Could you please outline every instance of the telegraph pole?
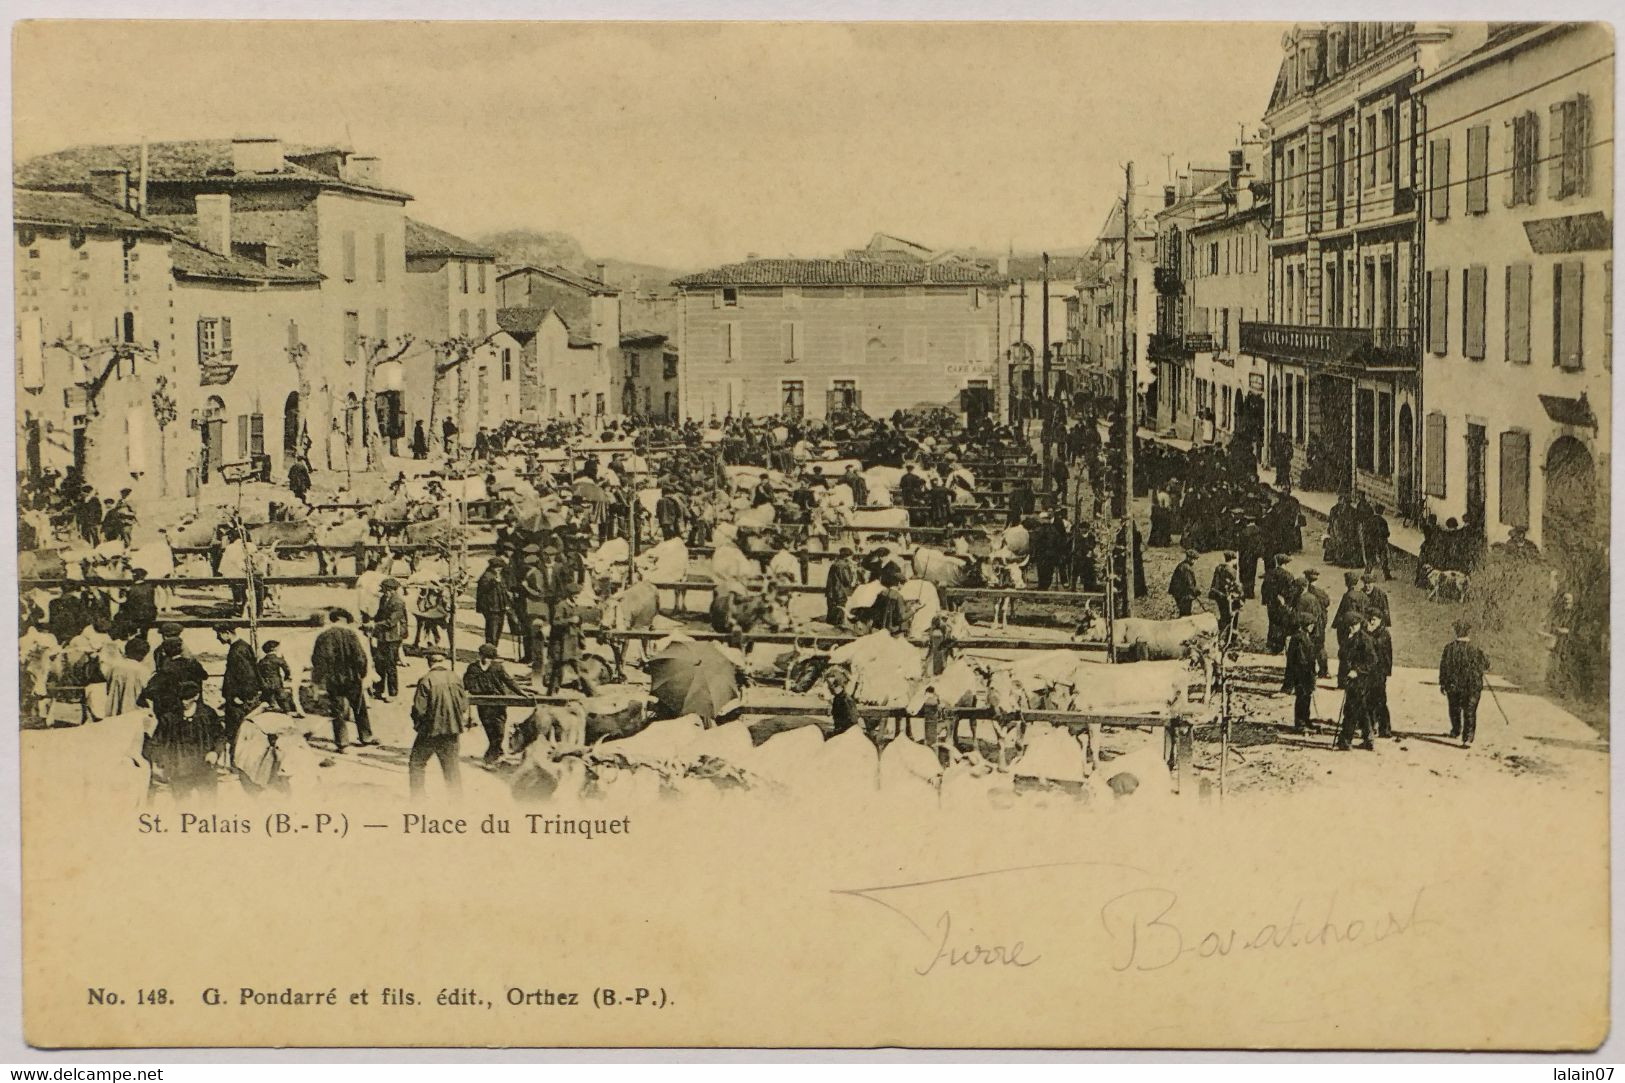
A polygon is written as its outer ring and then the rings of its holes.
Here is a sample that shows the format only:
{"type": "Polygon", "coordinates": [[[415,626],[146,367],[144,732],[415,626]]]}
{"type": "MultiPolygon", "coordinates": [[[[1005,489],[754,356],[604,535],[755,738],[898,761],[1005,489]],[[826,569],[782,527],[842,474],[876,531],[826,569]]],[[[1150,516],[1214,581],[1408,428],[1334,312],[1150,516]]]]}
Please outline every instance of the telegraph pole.
{"type": "Polygon", "coordinates": [[[1124,225],[1123,281],[1120,314],[1120,340],[1123,396],[1122,400],[1123,434],[1122,506],[1124,543],[1123,611],[1131,616],[1134,594],[1133,571],[1136,546],[1133,524],[1134,461],[1137,426],[1137,376],[1133,347],[1133,337],[1129,329],[1132,280],[1132,266],[1133,162],[1125,166],[1124,225]]]}
{"type": "Polygon", "coordinates": [[[1044,471],[1047,479],[1051,468],[1052,451],[1050,439],[1051,431],[1051,411],[1050,392],[1051,370],[1049,256],[1046,251],[1042,256],[1041,278],[1043,293],[1041,301],[1041,315],[1043,342],[1042,365],[1042,385],[1040,395],[1040,433],[1044,471]]]}

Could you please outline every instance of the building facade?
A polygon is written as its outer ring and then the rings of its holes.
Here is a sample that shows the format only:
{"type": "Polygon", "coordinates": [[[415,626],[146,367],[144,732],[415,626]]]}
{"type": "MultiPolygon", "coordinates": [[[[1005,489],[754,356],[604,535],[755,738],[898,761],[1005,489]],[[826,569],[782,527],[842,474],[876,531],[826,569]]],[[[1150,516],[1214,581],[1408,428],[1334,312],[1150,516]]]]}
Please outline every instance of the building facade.
{"type": "Polygon", "coordinates": [[[1221,191],[1227,174],[1218,167],[1190,167],[1163,189],[1162,208],[1155,213],[1156,257],[1153,279],[1154,290],[1155,330],[1148,343],[1148,354],[1156,376],[1153,391],[1146,401],[1145,418],[1159,430],[1175,437],[1190,439],[1196,436],[1198,406],[1196,398],[1195,355],[1199,349],[1211,355],[1214,341],[1205,322],[1200,328],[1189,309],[1186,285],[1194,270],[1187,233],[1198,223],[1223,213],[1221,191]]]}
{"type": "Polygon", "coordinates": [[[1426,305],[1422,410],[1422,488],[1429,510],[1480,526],[1493,543],[1518,526],[1546,550],[1597,544],[1596,527],[1607,528],[1612,348],[1613,111],[1613,39],[1604,24],[1547,24],[1493,26],[1485,43],[1437,71],[1416,88],[1426,125],[1428,195],[1425,218],[1426,305]]]}
{"type": "Polygon", "coordinates": [[[525,265],[502,271],[498,279],[500,307],[518,310],[510,321],[517,326],[537,323],[540,313],[552,311],[568,330],[568,351],[553,364],[525,377],[537,381],[528,401],[545,418],[602,417],[619,413],[621,397],[615,379],[620,366],[620,340],[622,325],[620,291],[598,278],[578,274],[563,268],[525,265]]]}
{"type": "Polygon", "coordinates": [[[621,364],[616,379],[621,395],[620,412],[628,416],[636,415],[660,421],[673,421],[680,417],[679,376],[679,352],[663,333],[649,330],[631,330],[621,335],[621,364]]]}
{"type": "Polygon", "coordinates": [[[1001,351],[1006,368],[1004,385],[1007,401],[995,405],[1004,416],[1013,416],[1018,411],[1031,415],[1043,384],[1043,363],[1046,344],[1051,352],[1051,393],[1065,394],[1069,380],[1065,356],[1068,338],[1068,299],[1075,296],[1076,279],[1085,261],[1082,257],[1050,257],[1046,272],[1045,259],[1041,256],[1009,256],[999,261],[1000,272],[1008,281],[1000,295],[1002,336],[1001,351]]]}
{"type": "Polygon", "coordinates": [[[1241,325],[1241,349],[1270,363],[1268,402],[1271,439],[1291,447],[1294,481],[1308,489],[1360,489],[1382,504],[1414,512],[1419,500],[1420,275],[1419,214],[1425,169],[1419,105],[1412,92],[1423,73],[1436,69],[1456,30],[1423,23],[1321,23],[1300,25],[1283,37],[1284,59],[1264,117],[1270,136],[1271,217],[1268,315],[1241,325]]]}
{"type": "Polygon", "coordinates": [[[875,417],[927,404],[958,410],[971,403],[998,400],[998,344],[1001,340],[999,293],[1005,284],[994,268],[968,261],[909,262],[894,260],[767,259],[727,265],[681,278],[680,401],[683,417],[699,419],[773,415],[816,418],[855,408],[875,417]]]}

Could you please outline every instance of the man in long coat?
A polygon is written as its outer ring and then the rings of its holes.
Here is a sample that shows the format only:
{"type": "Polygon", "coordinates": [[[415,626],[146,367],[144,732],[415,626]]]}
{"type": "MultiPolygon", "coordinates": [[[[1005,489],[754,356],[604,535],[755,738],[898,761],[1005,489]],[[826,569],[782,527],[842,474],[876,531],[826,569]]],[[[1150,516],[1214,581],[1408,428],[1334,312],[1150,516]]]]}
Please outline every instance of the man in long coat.
{"type": "Polygon", "coordinates": [[[831,563],[827,571],[825,589],[827,623],[843,628],[846,622],[845,603],[859,583],[860,572],[856,564],[850,547],[841,547],[836,560],[831,563]]]}
{"type": "Polygon", "coordinates": [[[353,718],[358,745],[374,745],[378,743],[372,734],[362,685],[369,669],[366,653],[359,635],[350,623],[350,613],[344,609],[336,608],[329,612],[330,623],[318,636],[312,648],[311,663],[311,680],[324,688],[331,704],[335,747],[341,752],[345,750],[344,721],[353,718]]]}
{"type": "Polygon", "coordinates": [[[1198,554],[1194,550],[1188,548],[1180,562],[1175,568],[1170,579],[1168,590],[1176,603],[1180,617],[1192,615],[1195,601],[1201,594],[1193,564],[1198,554]]]}
{"type": "Polygon", "coordinates": [[[460,794],[458,754],[459,735],[469,723],[469,694],[452,671],[446,654],[432,649],[427,656],[430,668],[417,684],[410,713],[416,737],[408,758],[409,789],[414,798],[423,796],[425,767],[431,758],[438,759],[448,790],[460,794]]]}

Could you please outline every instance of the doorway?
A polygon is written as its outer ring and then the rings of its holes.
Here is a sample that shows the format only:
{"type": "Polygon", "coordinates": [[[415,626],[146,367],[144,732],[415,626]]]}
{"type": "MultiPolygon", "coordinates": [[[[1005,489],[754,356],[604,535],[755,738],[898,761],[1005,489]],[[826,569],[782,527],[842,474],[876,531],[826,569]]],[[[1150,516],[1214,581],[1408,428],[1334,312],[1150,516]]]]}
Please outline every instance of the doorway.
{"type": "Polygon", "coordinates": [[[1468,423],[1466,427],[1466,493],[1465,520],[1467,527],[1480,534],[1486,529],[1487,473],[1487,434],[1484,425],[1468,423]]]}
{"type": "Polygon", "coordinates": [[[1597,489],[1594,460],[1586,446],[1577,438],[1566,436],[1554,442],[1548,452],[1545,467],[1545,490],[1542,520],[1542,542],[1548,550],[1573,550],[1594,546],[1597,540],[1592,537],[1597,521],[1597,489]]]}
{"type": "Polygon", "coordinates": [[[216,396],[209,399],[201,420],[201,448],[199,470],[200,482],[207,483],[211,478],[212,471],[217,470],[224,462],[225,403],[216,396]]]}
{"type": "Polygon", "coordinates": [[[1398,421],[1397,501],[1400,511],[1407,517],[1414,517],[1417,509],[1414,468],[1414,422],[1411,408],[1408,403],[1401,406],[1398,421]]]}
{"type": "Polygon", "coordinates": [[[285,464],[290,464],[300,456],[300,438],[301,428],[299,392],[295,391],[290,393],[285,401],[283,424],[283,452],[285,464]]]}

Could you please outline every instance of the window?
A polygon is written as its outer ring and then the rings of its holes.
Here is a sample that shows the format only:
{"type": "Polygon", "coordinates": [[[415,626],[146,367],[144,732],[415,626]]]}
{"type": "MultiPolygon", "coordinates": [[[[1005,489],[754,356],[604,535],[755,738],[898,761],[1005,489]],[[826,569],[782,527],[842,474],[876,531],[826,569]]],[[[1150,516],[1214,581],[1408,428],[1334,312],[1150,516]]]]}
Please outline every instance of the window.
{"type": "Polygon", "coordinates": [[[1288,148],[1285,159],[1285,210],[1290,211],[1294,208],[1295,202],[1297,165],[1296,151],[1288,148]]]}
{"type": "Polygon", "coordinates": [[[1510,164],[1506,175],[1508,188],[1506,202],[1508,206],[1536,203],[1538,191],[1538,161],[1540,157],[1539,116],[1532,111],[1527,111],[1507,122],[1508,132],[1507,156],[1510,164]]]}
{"type": "Polygon", "coordinates": [[[1446,220],[1449,215],[1450,141],[1446,138],[1437,138],[1430,141],[1429,172],[1429,215],[1435,220],[1446,220]]]}
{"type": "Polygon", "coordinates": [[[606,403],[604,393],[595,393],[594,400],[594,411],[596,416],[603,416],[606,411],[606,403]]]}
{"type": "Polygon", "coordinates": [[[1448,351],[1448,292],[1449,274],[1447,270],[1440,269],[1429,272],[1428,287],[1428,349],[1436,355],[1442,356],[1448,351]]]}
{"type": "Polygon", "coordinates": [[[676,379],[678,374],[678,356],[667,354],[663,359],[663,378],[667,380],[676,379]]]}
{"type": "Polygon", "coordinates": [[[1556,199],[1588,194],[1590,187],[1590,160],[1591,118],[1590,101],[1588,95],[1580,94],[1550,106],[1551,122],[1549,157],[1551,196],[1556,199]]]}
{"type": "Polygon", "coordinates": [[[360,314],[355,311],[346,311],[343,317],[343,357],[346,363],[353,364],[360,360],[361,346],[360,314]]]}
{"type": "Polygon", "coordinates": [[[484,295],[487,291],[487,266],[484,262],[477,265],[477,292],[484,295]]]}
{"type": "Polygon", "coordinates": [[[634,351],[627,354],[628,368],[628,373],[631,378],[640,378],[640,356],[634,351]]]}
{"type": "Polygon", "coordinates": [[[725,307],[737,307],[739,301],[737,288],[730,287],[726,287],[721,290],[721,304],[725,307]]]}
{"type": "Polygon", "coordinates": [[[1531,360],[1530,343],[1530,322],[1532,270],[1530,264],[1514,264],[1506,268],[1506,285],[1505,342],[1506,358],[1510,363],[1529,364],[1531,360]]]}
{"type": "Polygon", "coordinates": [[[1364,168],[1363,187],[1367,189],[1375,188],[1377,178],[1377,118],[1375,114],[1364,117],[1364,137],[1363,150],[1364,168]]]}
{"type": "Polygon", "coordinates": [[[477,313],[477,336],[479,341],[483,343],[488,334],[488,317],[487,310],[481,308],[477,313]]]}
{"type": "Polygon", "coordinates": [[[376,338],[382,343],[387,343],[389,338],[388,309],[378,308],[375,314],[375,320],[376,338]]]}
{"type": "Polygon", "coordinates": [[[511,381],[513,377],[512,362],[512,352],[510,348],[504,348],[500,351],[501,371],[501,379],[504,381],[511,381]]]}
{"type": "Polygon", "coordinates": [[[1363,312],[1362,327],[1376,327],[1376,301],[1378,292],[1376,282],[1376,260],[1366,257],[1363,264],[1364,277],[1362,282],[1363,312]]]}
{"type": "Polygon", "coordinates": [[[1576,371],[1582,367],[1583,350],[1582,333],[1583,265],[1580,261],[1567,261],[1553,265],[1553,362],[1555,366],[1576,371]]]}
{"type": "Polygon", "coordinates": [[[741,356],[741,331],[739,321],[726,321],[721,326],[721,339],[720,346],[724,360],[730,362],[740,360],[741,356]]]}
{"type": "Polygon", "coordinates": [[[470,285],[469,278],[469,264],[465,261],[459,261],[460,291],[463,294],[468,294],[470,285]]]}
{"type": "Polygon", "coordinates": [[[1476,360],[1483,360],[1486,355],[1485,328],[1487,268],[1481,266],[1474,266],[1463,270],[1463,352],[1466,357],[1476,360]]]}
{"type": "Polygon", "coordinates": [[[648,386],[643,387],[643,411],[645,415],[651,413],[652,391],[648,386]]]}
{"type": "Polygon", "coordinates": [[[1355,459],[1357,468],[1368,473],[1373,472],[1375,468],[1375,392],[1367,387],[1357,390],[1356,403],[1355,434],[1355,459]]]}
{"type": "Polygon", "coordinates": [[[1351,120],[1345,130],[1342,146],[1344,175],[1342,192],[1352,197],[1349,202],[1357,205],[1359,192],[1359,180],[1360,158],[1358,152],[1358,127],[1356,122],[1351,120]]]}
{"type": "Polygon", "coordinates": [[[829,409],[837,411],[858,409],[861,404],[861,397],[855,380],[845,379],[835,379],[831,384],[829,409]]]}
{"type": "Polygon", "coordinates": [[[787,362],[799,361],[803,355],[804,325],[802,321],[784,321],[781,326],[781,344],[783,359],[787,362]]]}
{"type": "Polygon", "coordinates": [[[1465,196],[1467,214],[1485,214],[1488,208],[1489,170],[1488,160],[1489,128],[1487,124],[1469,128],[1467,134],[1467,175],[1465,196]]]}
{"type": "Polygon", "coordinates": [[[1376,441],[1377,473],[1385,477],[1392,476],[1394,467],[1393,456],[1394,397],[1390,392],[1379,391],[1377,395],[1377,416],[1376,441]]]}
{"type": "Polygon", "coordinates": [[[1390,184],[1395,181],[1397,169],[1395,109],[1391,105],[1382,109],[1379,116],[1380,126],[1380,140],[1377,166],[1379,183],[1390,184]]]}
{"type": "Polygon", "coordinates": [[[219,318],[201,318],[198,322],[197,332],[198,348],[198,363],[202,365],[230,363],[232,358],[231,320],[227,317],[219,318]]]}
{"type": "Polygon", "coordinates": [[[781,414],[787,418],[799,420],[805,415],[805,388],[804,381],[798,380],[787,380],[781,382],[781,414]]]}
{"type": "Polygon", "coordinates": [[[1500,522],[1509,526],[1527,528],[1529,524],[1529,485],[1530,439],[1527,432],[1509,431],[1501,434],[1499,475],[1500,485],[1499,516],[1500,522]]]}
{"type": "Polygon", "coordinates": [[[377,233],[374,238],[375,274],[375,280],[380,283],[386,281],[386,236],[382,233],[377,233]]]}
{"type": "Polygon", "coordinates": [[[1424,431],[1424,491],[1429,495],[1443,498],[1446,494],[1446,418],[1442,413],[1434,412],[1426,416],[1424,431]]]}
{"type": "Polygon", "coordinates": [[[468,339],[470,331],[470,322],[467,308],[459,310],[458,333],[460,338],[468,339]]]}
{"type": "Polygon", "coordinates": [[[1215,241],[1208,244],[1208,265],[1205,273],[1210,276],[1219,274],[1219,244],[1215,241]]]}
{"type": "Polygon", "coordinates": [[[357,273],[356,268],[357,253],[356,248],[356,236],[354,231],[345,231],[342,236],[341,246],[342,256],[342,275],[344,280],[352,282],[356,280],[357,273]]]}
{"type": "Polygon", "coordinates": [[[1296,442],[1301,445],[1305,443],[1307,431],[1307,377],[1294,377],[1297,392],[1295,413],[1296,429],[1296,442]]]}

